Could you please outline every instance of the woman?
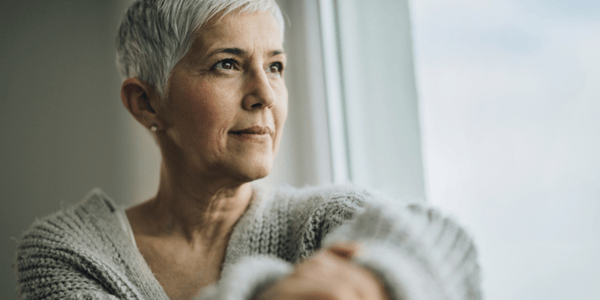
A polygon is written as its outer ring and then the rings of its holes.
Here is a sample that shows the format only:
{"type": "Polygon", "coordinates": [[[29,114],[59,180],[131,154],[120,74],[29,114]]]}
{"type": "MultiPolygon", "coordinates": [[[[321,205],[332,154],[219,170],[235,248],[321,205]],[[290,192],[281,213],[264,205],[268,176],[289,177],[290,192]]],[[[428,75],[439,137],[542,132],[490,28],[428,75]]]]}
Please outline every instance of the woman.
{"type": "Polygon", "coordinates": [[[395,206],[368,192],[350,187],[331,187],[280,190],[268,195],[253,189],[250,182],[268,175],[279,144],[287,114],[287,92],[284,80],[285,58],[281,12],[273,0],[139,0],[130,7],[121,25],[118,40],[118,62],[125,79],[121,91],[123,104],[137,121],[151,131],[161,151],[162,159],[159,188],[155,197],[125,211],[99,190],[95,190],[81,203],[36,222],[25,235],[19,246],[17,264],[21,296],[25,299],[432,299],[479,299],[478,267],[472,243],[462,230],[433,211],[415,206],[395,206]]]}

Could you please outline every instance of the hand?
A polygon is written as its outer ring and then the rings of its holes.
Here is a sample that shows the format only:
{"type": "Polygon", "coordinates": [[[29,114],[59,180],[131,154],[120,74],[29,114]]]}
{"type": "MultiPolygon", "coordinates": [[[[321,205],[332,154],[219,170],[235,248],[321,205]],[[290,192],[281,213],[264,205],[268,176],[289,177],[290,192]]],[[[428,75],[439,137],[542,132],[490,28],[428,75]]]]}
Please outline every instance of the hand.
{"type": "Polygon", "coordinates": [[[373,273],[366,269],[352,263],[350,259],[359,249],[358,244],[340,244],[319,251],[296,267],[293,273],[281,279],[263,291],[258,293],[254,300],[267,300],[286,299],[293,300],[300,299],[307,300],[311,299],[328,300],[385,300],[389,299],[383,285],[373,273]]]}

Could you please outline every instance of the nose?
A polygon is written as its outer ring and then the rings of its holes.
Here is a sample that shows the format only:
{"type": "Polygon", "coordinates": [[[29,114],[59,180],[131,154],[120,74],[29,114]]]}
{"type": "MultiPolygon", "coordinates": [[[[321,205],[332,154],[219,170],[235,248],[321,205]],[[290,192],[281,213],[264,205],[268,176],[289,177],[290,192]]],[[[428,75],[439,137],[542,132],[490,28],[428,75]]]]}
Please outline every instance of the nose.
{"type": "Polygon", "coordinates": [[[257,68],[257,70],[250,73],[246,78],[247,82],[248,92],[244,95],[243,104],[244,109],[249,110],[268,108],[272,107],[275,103],[275,97],[274,92],[266,72],[260,68],[257,68]]]}

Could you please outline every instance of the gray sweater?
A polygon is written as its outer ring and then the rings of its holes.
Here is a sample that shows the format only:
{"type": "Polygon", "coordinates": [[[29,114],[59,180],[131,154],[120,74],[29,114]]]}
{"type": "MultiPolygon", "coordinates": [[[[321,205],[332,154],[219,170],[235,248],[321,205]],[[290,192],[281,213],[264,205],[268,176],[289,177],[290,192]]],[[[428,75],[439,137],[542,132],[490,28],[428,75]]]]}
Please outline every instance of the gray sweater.
{"type": "MultiPolygon", "coordinates": [[[[453,222],[429,208],[389,201],[374,193],[348,186],[330,186],[317,188],[283,188],[268,194],[257,190],[249,208],[235,226],[228,245],[221,275],[218,283],[203,290],[199,299],[251,299],[256,292],[292,271],[293,266],[319,249],[340,241],[357,241],[363,245],[361,253],[353,261],[375,272],[381,278],[393,299],[481,299],[478,264],[474,247],[466,233],[453,222]]],[[[34,223],[21,240],[17,255],[17,275],[22,299],[168,299],[146,262],[120,225],[117,214],[120,208],[107,196],[96,188],[80,204],[67,208],[34,223]]]]}

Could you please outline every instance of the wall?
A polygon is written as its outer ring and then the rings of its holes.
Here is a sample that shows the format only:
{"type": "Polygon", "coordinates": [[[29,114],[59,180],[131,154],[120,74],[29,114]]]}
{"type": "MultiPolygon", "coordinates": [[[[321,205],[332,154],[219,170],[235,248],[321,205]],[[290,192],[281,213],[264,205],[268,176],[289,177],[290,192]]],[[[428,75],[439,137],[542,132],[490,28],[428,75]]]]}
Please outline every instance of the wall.
{"type": "Polygon", "coordinates": [[[419,123],[418,102],[413,65],[411,26],[407,1],[391,0],[367,1],[337,1],[339,28],[341,62],[348,141],[350,173],[351,180],[357,184],[374,187],[390,195],[417,202],[425,200],[423,171],[421,155],[421,141],[419,123]]]}
{"type": "Polygon", "coordinates": [[[0,293],[4,299],[16,299],[15,279],[12,267],[17,238],[37,218],[58,210],[61,204],[78,202],[91,188],[99,186],[119,201],[127,194],[128,178],[126,171],[126,147],[123,140],[121,123],[125,113],[120,102],[118,77],[114,61],[114,37],[117,21],[112,1],[57,0],[53,1],[32,0],[28,1],[12,0],[0,2],[0,130],[0,236],[2,248],[0,254],[0,293]]]}

